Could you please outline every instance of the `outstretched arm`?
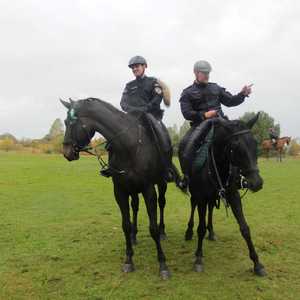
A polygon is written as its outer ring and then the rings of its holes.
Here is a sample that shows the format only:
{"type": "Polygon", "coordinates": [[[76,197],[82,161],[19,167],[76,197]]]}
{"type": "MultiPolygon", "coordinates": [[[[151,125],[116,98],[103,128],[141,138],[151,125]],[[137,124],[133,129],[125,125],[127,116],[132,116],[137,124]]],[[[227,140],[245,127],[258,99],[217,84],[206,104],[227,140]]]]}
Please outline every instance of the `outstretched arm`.
{"type": "Polygon", "coordinates": [[[220,102],[224,105],[229,107],[236,106],[244,102],[245,98],[248,97],[251,93],[252,92],[251,87],[252,85],[247,86],[246,84],[242,89],[241,92],[236,95],[233,95],[229,92],[224,89],[226,88],[220,88],[221,90],[220,102]]]}

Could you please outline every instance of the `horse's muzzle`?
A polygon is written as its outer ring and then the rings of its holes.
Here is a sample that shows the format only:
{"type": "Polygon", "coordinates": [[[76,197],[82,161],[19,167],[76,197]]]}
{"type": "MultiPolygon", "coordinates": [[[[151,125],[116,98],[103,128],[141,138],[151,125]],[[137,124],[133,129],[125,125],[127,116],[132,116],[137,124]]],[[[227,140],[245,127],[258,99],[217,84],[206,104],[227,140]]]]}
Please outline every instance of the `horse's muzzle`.
{"type": "Polygon", "coordinates": [[[263,185],[263,180],[259,174],[260,173],[256,172],[246,177],[247,183],[247,188],[249,188],[252,192],[256,192],[262,189],[263,185]]]}
{"type": "Polygon", "coordinates": [[[65,158],[69,161],[78,160],[79,158],[79,153],[76,151],[75,151],[74,147],[70,144],[64,144],[63,147],[63,154],[65,158]]]}

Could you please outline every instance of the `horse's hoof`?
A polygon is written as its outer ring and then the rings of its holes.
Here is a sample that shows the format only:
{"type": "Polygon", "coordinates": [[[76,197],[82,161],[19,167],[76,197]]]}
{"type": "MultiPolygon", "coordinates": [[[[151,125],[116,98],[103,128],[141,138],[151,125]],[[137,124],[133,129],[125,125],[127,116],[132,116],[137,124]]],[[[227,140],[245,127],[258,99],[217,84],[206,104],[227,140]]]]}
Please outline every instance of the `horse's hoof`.
{"type": "Polygon", "coordinates": [[[263,277],[267,276],[267,273],[264,267],[260,267],[258,268],[254,268],[254,271],[255,275],[260,276],[258,277],[263,277]]]}
{"type": "Polygon", "coordinates": [[[215,234],[209,234],[207,238],[208,240],[212,241],[216,241],[217,240],[215,234]]]}
{"type": "Polygon", "coordinates": [[[133,264],[131,264],[125,263],[122,268],[122,271],[125,273],[129,273],[134,271],[135,269],[133,264]]]}
{"type": "Polygon", "coordinates": [[[162,280],[166,280],[170,278],[171,276],[171,274],[169,270],[167,269],[163,270],[160,270],[160,276],[162,280]]]}
{"type": "Polygon", "coordinates": [[[193,234],[193,232],[187,231],[186,230],[185,237],[186,242],[187,241],[192,240],[193,234]]]}
{"type": "Polygon", "coordinates": [[[167,235],[165,233],[161,233],[160,236],[160,240],[163,241],[161,240],[166,240],[167,239],[167,235]]]}
{"type": "Polygon", "coordinates": [[[199,263],[195,264],[194,265],[194,270],[199,273],[204,271],[204,267],[203,264],[197,264],[199,263]]]}

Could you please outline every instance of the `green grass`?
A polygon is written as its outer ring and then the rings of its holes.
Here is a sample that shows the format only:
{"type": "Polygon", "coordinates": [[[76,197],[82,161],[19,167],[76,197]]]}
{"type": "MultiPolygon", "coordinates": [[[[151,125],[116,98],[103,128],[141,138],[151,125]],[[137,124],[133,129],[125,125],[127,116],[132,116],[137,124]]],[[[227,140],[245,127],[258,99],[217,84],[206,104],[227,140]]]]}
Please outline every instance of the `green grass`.
{"type": "Polygon", "coordinates": [[[124,241],[119,210],[113,198],[111,180],[99,177],[97,161],[91,157],[84,157],[76,162],[69,163],[60,156],[50,155],[8,154],[0,152],[0,299],[185,299],[300,299],[300,239],[300,160],[287,160],[280,164],[273,160],[260,162],[261,173],[265,181],[264,189],[256,194],[249,194],[244,200],[244,209],[258,253],[269,275],[264,278],[256,278],[252,272],[252,263],[248,257],[248,252],[232,214],[227,218],[223,208],[215,212],[215,228],[218,240],[214,242],[204,241],[204,253],[205,273],[197,274],[192,269],[196,240],[185,242],[183,238],[189,212],[189,200],[170,184],[167,194],[166,227],[168,238],[163,245],[173,277],[167,281],[161,281],[158,275],[158,268],[154,243],[148,234],[148,220],[144,204],[140,206],[138,244],[135,248],[134,260],[137,271],[130,274],[123,274],[120,270],[124,255],[124,241]]]}

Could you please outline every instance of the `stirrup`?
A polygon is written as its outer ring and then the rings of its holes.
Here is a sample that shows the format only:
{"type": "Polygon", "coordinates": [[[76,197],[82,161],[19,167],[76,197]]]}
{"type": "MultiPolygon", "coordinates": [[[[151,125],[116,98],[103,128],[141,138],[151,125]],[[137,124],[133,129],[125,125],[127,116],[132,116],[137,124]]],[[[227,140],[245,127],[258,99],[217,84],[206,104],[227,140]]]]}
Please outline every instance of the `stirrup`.
{"type": "Polygon", "coordinates": [[[109,178],[107,177],[111,177],[113,174],[112,170],[108,167],[106,168],[105,168],[101,170],[100,171],[100,175],[109,178]]]}
{"type": "Polygon", "coordinates": [[[184,191],[187,191],[189,181],[187,176],[185,175],[180,181],[178,184],[179,188],[184,191]]]}

